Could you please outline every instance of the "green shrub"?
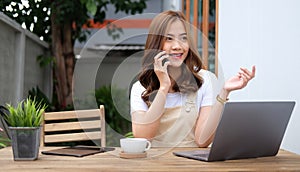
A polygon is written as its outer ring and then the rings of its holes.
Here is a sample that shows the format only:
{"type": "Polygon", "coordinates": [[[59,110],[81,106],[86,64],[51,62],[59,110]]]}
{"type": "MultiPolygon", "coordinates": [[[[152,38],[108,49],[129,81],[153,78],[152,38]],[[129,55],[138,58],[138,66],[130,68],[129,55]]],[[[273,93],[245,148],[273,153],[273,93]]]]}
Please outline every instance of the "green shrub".
{"type": "Polygon", "coordinates": [[[9,112],[9,113],[4,116],[4,118],[8,125],[12,127],[39,127],[41,124],[43,120],[43,113],[46,108],[46,105],[42,104],[42,102],[38,102],[34,99],[27,98],[25,101],[22,101],[15,107],[10,104],[7,104],[7,108],[9,112]]]}
{"type": "Polygon", "coordinates": [[[131,124],[130,120],[127,120],[130,118],[129,111],[129,99],[127,95],[126,90],[117,88],[112,86],[103,86],[95,90],[95,95],[98,107],[101,104],[105,106],[105,115],[106,121],[110,126],[112,128],[117,132],[123,135],[130,131],[131,131],[131,124]]]}
{"type": "MultiPolygon", "coordinates": [[[[4,138],[1,134],[0,132],[0,148],[6,147],[9,142],[11,141],[8,138],[4,138]]],[[[1,131],[0,131],[1,132],[1,131]]]]}
{"type": "Polygon", "coordinates": [[[37,102],[41,102],[41,104],[43,104],[47,106],[48,107],[44,110],[48,112],[55,111],[56,111],[56,109],[53,103],[51,103],[51,102],[46,95],[42,92],[38,86],[37,85],[34,89],[34,87],[30,90],[28,92],[28,98],[34,97],[37,102]]]}
{"type": "Polygon", "coordinates": [[[107,128],[107,145],[112,146],[118,146],[119,144],[119,139],[124,137],[127,133],[131,132],[131,125],[129,107],[129,98],[127,93],[125,89],[121,89],[116,87],[110,86],[103,86],[95,90],[95,95],[98,107],[101,104],[105,106],[105,117],[106,123],[110,126],[108,127],[107,128]]]}

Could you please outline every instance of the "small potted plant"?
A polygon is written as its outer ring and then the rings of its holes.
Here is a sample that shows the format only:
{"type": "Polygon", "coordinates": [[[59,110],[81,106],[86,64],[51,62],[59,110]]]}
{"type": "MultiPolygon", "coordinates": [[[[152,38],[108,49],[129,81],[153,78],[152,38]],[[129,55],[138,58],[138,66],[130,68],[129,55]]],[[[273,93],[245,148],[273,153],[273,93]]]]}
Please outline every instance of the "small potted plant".
{"type": "Polygon", "coordinates": [[[41,102],[38,102],[34,99],[27,98],[26,100],[22,101],[15,107],[9,104],[6,106],[9,113],[5,114],[4,118],[9,127],[9,131],[11,135],[11,142],[14,156],[14,160],[35,160],[38,158],[40,141],[40,136],[41,126],[43,119],[43,114],[45,110],[46,106],[41,104],[41,102]]]}

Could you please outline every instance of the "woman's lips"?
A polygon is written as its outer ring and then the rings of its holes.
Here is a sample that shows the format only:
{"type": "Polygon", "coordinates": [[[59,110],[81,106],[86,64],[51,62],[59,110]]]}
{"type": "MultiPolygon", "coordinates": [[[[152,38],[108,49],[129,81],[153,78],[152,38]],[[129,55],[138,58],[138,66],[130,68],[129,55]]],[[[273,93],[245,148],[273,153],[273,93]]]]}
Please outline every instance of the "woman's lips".
{"type": "Polygon", "coordinates": [[[180,59],[182,57],[182,53],[173,53],[171,54],[168,55],[172,58],[175,58],[180,59]]]}

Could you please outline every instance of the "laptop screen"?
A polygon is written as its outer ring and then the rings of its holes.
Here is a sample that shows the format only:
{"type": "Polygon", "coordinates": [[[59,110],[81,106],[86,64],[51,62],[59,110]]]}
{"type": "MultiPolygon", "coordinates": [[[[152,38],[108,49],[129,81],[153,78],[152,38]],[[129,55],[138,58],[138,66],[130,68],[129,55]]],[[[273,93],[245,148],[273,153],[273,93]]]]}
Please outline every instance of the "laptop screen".
{"type": "Polygon", "coordinates": [[[181,152],[174,152],[175,155],[182,156],[189,158],[207,161],[216,161],[234,159],[252,158],[268,156],[275,156],[278,152],[286,129],[294,107],[296,102],[292,101],[274,101],[272,102],[228,102],[225,104],[221,118],[215,134],[214,140],[210,149],[209,156],[205,157],[195,156],[195,151],[181,152]]]}

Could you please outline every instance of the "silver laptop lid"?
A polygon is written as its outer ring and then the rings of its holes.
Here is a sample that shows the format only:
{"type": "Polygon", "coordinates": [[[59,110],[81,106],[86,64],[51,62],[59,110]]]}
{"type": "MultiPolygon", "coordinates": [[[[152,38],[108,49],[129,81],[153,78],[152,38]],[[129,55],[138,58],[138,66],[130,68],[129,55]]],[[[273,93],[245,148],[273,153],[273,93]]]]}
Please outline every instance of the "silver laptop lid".
{"type": "Polygon", "coordinates": [[[273,156],[277,154],[279,149],[287,126],[295,104],[295,101],[288,101],[282,102],[277,101],[273,102],[229,102],[225,104],[222,116],[218,126],[214,140],[209,154],[208,161],[212,161],[234,159],[251,158],[267,156],[273,156]]]}

